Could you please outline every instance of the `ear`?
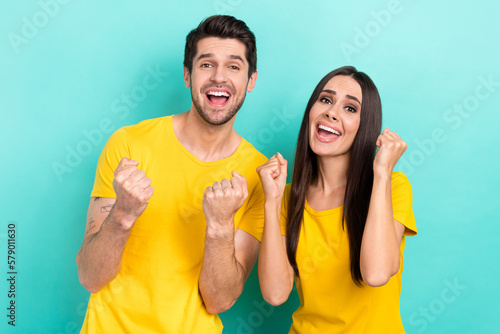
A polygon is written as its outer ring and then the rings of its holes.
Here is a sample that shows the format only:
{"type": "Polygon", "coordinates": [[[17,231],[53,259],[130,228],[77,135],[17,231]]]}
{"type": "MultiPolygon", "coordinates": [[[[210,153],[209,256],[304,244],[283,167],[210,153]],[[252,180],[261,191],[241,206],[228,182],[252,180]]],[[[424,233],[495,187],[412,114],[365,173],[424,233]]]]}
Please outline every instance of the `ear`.
{"type": "Polygon", "coordinates": [[[258,72],[256,70],[250,77],[247,86],[247,90],[248,92],[252,92],[255,86],[256,81],[258,76],[258,72]]]}
{"type": "Polygon", "coordinates": [[[183,66],[184,75],[184,79],[185,87],[188,88],[189,88],[191,83],[189,70],[188,71],[187,67],[183,66]]]}

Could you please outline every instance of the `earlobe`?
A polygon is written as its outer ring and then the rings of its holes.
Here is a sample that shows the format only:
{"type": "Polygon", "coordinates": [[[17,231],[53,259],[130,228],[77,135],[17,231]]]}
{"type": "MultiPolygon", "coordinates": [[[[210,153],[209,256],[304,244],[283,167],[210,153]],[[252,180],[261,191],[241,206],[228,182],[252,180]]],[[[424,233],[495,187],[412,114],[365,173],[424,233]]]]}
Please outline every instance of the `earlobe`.
{"type": "Polygon", "coordinates": [[[252,92],[255,86],[256,81],[258,76],[258,72],[256,70],[251,76],[249,79],[247,86],[247,90],[248,92],[252,92]]]}
{"type": "Polygon", "coordinates": [[[184,65],[183,69],[184,73],[184,79],[185,87],[188,88],[190,87],[190,83],[191,83],[189,70],[184,65]]]}

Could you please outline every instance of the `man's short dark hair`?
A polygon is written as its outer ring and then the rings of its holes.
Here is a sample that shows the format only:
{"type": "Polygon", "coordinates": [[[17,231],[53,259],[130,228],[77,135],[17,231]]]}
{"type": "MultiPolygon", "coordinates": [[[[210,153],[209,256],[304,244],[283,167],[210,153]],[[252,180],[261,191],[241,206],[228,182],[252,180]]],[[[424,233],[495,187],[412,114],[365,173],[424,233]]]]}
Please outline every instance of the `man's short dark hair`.
{"type": "Polygon", "coordinates": [[[194,29],[187,35],[186,40],[184,58],[184,66],[188,69],[189,73],[192,73],[193,60],[197,52],[197,43],[202,39],[209,37],[216,37],[224,39],[236,39],[243,43],[246,47],[246,59],[249,65],[249,70],[248,74],[249,78],[256,70],[257,61],[256,42],[254,35],[243,21],[237,19],[232,16],[222,15],[214,15],[201,22],[198,27],[194,29]]]}

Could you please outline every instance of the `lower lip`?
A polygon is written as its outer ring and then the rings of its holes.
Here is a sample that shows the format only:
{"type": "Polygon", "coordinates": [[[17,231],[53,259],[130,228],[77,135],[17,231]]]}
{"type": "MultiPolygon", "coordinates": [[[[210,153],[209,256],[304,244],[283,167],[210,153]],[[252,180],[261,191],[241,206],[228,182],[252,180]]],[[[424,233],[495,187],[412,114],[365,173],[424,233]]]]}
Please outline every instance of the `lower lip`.
{"type": "Polygon", "coordinates": [[[214,108],[222,108],[227,105],[231,97],[231,96],[222,104],[216,104],[211,101],[205,93],[205,97],[209,105],[214,108]]]}
{"type": "Polygon", "coordinates": [[[318,132],[318,131],[317,127],[315,132],[317,140],[323,143],[330,143],[335,141],[340,138],[340,136],[334,135],[329,137],[325,137],[321,136],[318,132]]]}

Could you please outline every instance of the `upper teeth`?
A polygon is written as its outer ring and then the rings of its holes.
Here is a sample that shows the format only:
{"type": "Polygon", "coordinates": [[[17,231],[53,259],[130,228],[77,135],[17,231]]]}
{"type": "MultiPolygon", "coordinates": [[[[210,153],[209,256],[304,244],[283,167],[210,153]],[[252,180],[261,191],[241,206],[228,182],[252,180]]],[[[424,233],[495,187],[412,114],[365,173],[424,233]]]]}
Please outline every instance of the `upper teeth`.
{"type": "Polygon", "coordinates": [[[222,96],[229,97],[229,93],[225,92],[210,91],[206,94],[217,96],[222,96]]]}
{"type": "Polygon", "coordinates": [[[340,133],[332,128],[328,127],[324,125],[320,124],[319,127],[319,128],[324,130],[327,131],[331,132],[339,136],[340,136],[340,133]]]}

